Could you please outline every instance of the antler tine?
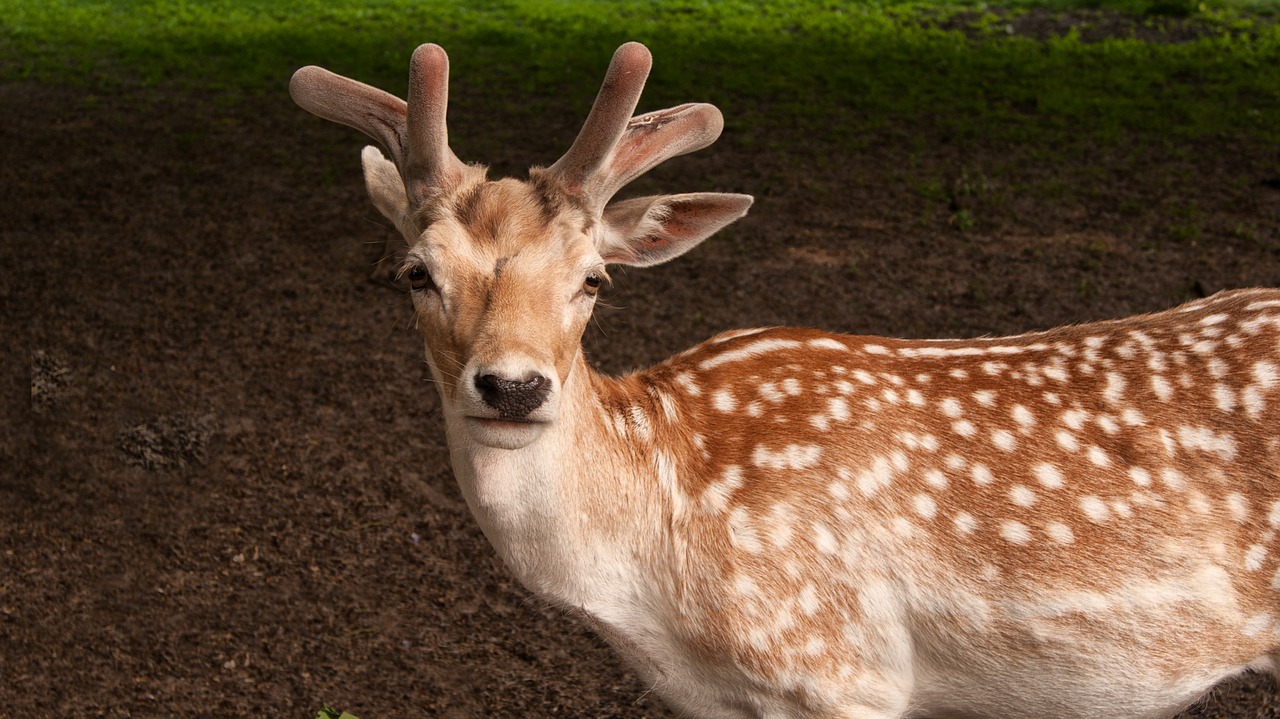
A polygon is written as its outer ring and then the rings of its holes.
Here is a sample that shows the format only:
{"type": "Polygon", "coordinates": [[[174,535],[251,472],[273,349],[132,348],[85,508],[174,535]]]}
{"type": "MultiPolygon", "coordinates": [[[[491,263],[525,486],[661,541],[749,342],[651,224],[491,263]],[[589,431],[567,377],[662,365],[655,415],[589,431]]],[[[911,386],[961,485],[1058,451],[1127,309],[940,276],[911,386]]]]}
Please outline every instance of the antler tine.
{"type": "Polygon", "coordinates": [[[600,194],[606,201],[621,188],[667,159],[701,149],[713,143],[723,131],[723,116],[716,106],[704,103],[688,103],[676,107],[645,114],[631,119],[626,126],[625,132],[613,150],[607,167],[598,183],[600,194]]]}
{"type": "Polygon", "coordinates": [[[716,140],[723,129],[723,117],[716,107],[703,103],[692,103],[632,117],[651,66],[651,55],[643,45],[631,41],[616,51],[599,94],[583,127],[570,150],[549,169],[568,192],[580,198],[593,211],[600,212],[617,191],[633,180],[667,159],[703,148],[716,140]]]}
{"type": "Polygon", "coordinates": [[[607,162],[613,149],[624,132],[637,104],[652,64],[652,56],[645,46],[637,42],[628,42],[617,49],[587,119],[569,150],[548,170],[560,178],[561,183],[571,194],[583,195],[584,187],[600,167],[607,162]]]}
{"type": "Polygon", "coordinates": [[[399,170],[411,202],[420,203],[435,190],[460,183],[466,168],[448,146],[446,119],[448,88],[448,59],[443,49],[434,44],[424,44],[415,50],[411,62],[408,102],[383,91],[315,66],[307,66],[295,72],[290,82],[290,93],[297,104],[320,117],[360,130],[383,146],[399,170]]]}
{"type": "Polygon", "coordinates": [[[421,200],[435,187],[456,185],[460,180],[465,167],[449,147],[446,116],[447,112],[449,64],[447,54],[439,45],[428,43],[418,47],[412,55],[408,96],[408,162],[402,171],[410,198],[421,200]]]}
{"type": "Polygon", "coordinates": [[[345,125],[363,132],[383,146],[397,166],[403,168],[408,155],[405,143],[406,103],[393,95],[360,82],[338,75],[316,66],[307,66],[296,71],[290,81],[289,90],[294,101],[304,109],[322,118],[345,125]]]}

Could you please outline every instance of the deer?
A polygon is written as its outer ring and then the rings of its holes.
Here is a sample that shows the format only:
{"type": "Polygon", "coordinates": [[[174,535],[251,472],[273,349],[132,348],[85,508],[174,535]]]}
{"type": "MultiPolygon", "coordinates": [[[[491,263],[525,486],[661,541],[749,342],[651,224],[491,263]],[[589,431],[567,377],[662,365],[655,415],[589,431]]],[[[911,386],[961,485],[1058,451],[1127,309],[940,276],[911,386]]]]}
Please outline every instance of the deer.
{"type": "Polygon", "coordinates": [[[709,146],[724,128],[719,109],[696,103],[635,115],[653,57],[641,43],[617,48],[587,119],[565,155],[523,178],[488,179],[486,167],[459,161],[447,139],[448,58],[442,47],[425,43],[412,54],[407,101],[311,65],[295,72],[289,90],[301,108],[372,137],[361,158],[368,195],[407,243],[398,275],[406,282],[440,405],[455,478],[471,513],[505,565],[528,590],[591,626],[676,712],[694,717],[890,719],[909,717],[1156,718],[1174,716],[1223,680],[1248,671],[1277,672],[1280,631],[1280,289],[1229,290],[1164,311],[1003,337],[914,340],[777,327],[727,331],[646,369],[609,377],[585,360],[581,338],[610,265],[645,267],[675,259],[747,212],[752,196],[701,192],[614,200],[626,184],[671,157],[709,146]]]}

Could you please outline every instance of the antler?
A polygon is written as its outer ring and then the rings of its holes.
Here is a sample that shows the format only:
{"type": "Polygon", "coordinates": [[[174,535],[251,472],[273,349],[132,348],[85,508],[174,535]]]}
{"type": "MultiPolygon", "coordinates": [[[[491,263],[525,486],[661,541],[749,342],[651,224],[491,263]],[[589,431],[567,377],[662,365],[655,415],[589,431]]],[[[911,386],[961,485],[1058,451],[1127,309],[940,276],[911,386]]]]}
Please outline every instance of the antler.
{"type": "Polygon", "coordinates": [[[594,212],[599,213],[618,190],[636,178],[667,159],[703,148],[715,141],[723,128],[723,118],[718,109],[708,104],[694,102],[632,118],[652,64],[652,57],[646,47],[636,42],[628,42],[617,49],[588,117],[570,149],[548,170],[570,194],[577,196],[594,212]]]}
{"type": "Polygon", "coordinates": [[[386,92],[315,66],[308,66],[297,70],[290,81],[290,94],[299,106],[325,119],[343,124],[363,132],[384,147],[399,170],[410,200],[418,204],[436,189],[455,185],[460,181],[466,168],[448,146],[446,119],[448,88],[448,59],[444,50],[436,44],[423,44],[412,55],[408,103],[386,92]]]}

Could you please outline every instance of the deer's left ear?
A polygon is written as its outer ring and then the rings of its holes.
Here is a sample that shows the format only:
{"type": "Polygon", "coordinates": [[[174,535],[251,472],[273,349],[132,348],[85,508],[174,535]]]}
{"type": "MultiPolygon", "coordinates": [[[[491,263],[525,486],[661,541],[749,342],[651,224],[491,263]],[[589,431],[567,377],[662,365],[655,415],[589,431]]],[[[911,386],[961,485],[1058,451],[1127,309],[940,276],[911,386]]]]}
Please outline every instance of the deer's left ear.
{"type": "Polygon", "coordinates": [[[362,163],[367,191],[375,206],[384,216],[399,228],[408,210],[409,205],[404,183],[398,170],[392,162],[386,159],[377,147],[367,145],[362,152],[362,163]]]}
{"type": "Polygon", "coordinates": [[[715,193],[691,193],[685,194],[643,197],[608,204],[603,213],[603,231],[598,240],[598,251],[605,262],[643,267],[659,264],[683,254],[723,227],[745,215],[753,200],[751,195],[715,193]]]}

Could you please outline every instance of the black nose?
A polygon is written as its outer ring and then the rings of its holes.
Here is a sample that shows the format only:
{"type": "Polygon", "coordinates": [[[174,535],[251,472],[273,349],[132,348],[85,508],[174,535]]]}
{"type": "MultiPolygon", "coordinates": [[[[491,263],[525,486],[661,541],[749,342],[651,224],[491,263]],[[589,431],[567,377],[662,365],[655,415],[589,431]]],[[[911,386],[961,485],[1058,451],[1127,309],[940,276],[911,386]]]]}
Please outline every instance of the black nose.
{"type": "Polygon", "coordinates": [[[550,381],[545,377],[537,373],[525,381],[508,380],[489,373],[475,377],[475,385],[486,404],[498,411],[501,419],[515,421],[524,419],[544,402],[550,390],[550,381]]]}

